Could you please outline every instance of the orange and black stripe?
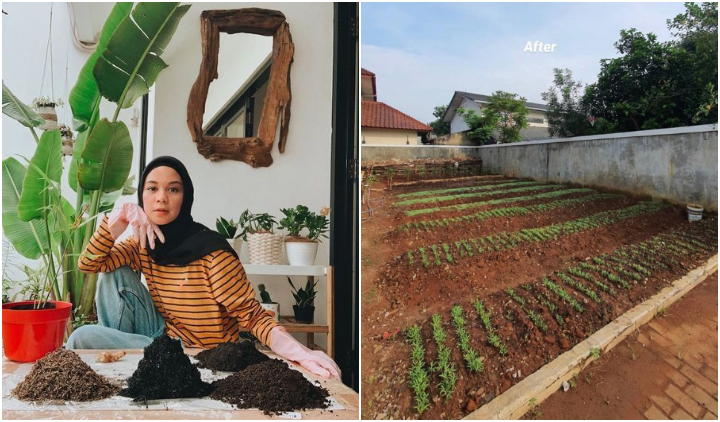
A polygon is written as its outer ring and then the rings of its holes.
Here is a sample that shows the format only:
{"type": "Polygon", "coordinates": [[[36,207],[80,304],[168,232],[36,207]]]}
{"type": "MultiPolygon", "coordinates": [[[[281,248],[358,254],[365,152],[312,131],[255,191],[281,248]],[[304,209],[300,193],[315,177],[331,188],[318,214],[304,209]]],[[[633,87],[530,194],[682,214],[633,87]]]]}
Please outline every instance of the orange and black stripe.
{"type": "Polygon", "coordinates": [[[144,249],[140,250],[139,246],[132,237],[117,244],[109,231],[106,216],[79,260],[79,270],[91,273],[110,272],[124,265],[143,272],[154,304],[166,321],[166,332],[172,336],[180,338],[186,346],[210,348],[224,342],[237,340],[241,326],[247,329],[264,344],[268,343],[270,331],[279,324],[255,301],[255,293],[247,278],[245,271],[240,261],[227,251],[215,251],[185,266],[170,265],[166,266],[156,264],[144,249]]]}

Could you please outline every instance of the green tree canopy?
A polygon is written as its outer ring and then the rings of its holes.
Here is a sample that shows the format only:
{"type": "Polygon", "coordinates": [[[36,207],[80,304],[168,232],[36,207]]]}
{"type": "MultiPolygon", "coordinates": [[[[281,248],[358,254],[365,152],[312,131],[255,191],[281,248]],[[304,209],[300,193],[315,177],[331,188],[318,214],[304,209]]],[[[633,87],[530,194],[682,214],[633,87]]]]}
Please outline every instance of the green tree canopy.
{"type": "Polygon", "coordinates": [[[469,128],[469,137],[481,144],[487,144],[492,140],[493,134],[497,131],[499,143],[521,142],[520,130],[528,126],[527,119],[529,111],[525,105],[526,99],[515,94],[502,91],[497,91],[489,97],[488,105],[483,108],[480,115],[474,110],[469,110],[462,108],[458,108],[457,112],[461,115],[464,121],[469,128]]]}
{"type": "Polygon", "coordinates": [[[450,123],[443,122],[442,120],[447,108],[446,104],[434,107],[433,115],[437,119],[427,124],[433,128],[432,132],[439,136],[443,135],[450,134],[450,123]]]}

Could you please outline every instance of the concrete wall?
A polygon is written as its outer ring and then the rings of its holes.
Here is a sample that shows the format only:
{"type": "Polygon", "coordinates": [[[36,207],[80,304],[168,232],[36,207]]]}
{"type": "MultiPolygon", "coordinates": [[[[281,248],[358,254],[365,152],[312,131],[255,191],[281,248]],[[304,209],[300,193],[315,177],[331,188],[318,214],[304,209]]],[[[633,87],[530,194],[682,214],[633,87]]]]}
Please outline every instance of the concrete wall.
{"type": "Polygon", "coordinates": [[[718,132],[716,124],[689,127],[622,133],[592,137],[583,137],[474,147],[434,146],[373,147],[362,146],[362,161],[400,159],[482,157],[484,169],[492,173],[510,175],[538,180],[612,189],[664,199],[674,203],[700,202],[708,211],[718,212],[718,132]]]}
{"type": "Polygon", "coordinates": [[[374,145],[407,145],[407,141],[411,145],[416,145],[421,143],[420,138],[416,131],[409,130],[391,129],[363,128],[361,138],[363,144],[374,145]]]}

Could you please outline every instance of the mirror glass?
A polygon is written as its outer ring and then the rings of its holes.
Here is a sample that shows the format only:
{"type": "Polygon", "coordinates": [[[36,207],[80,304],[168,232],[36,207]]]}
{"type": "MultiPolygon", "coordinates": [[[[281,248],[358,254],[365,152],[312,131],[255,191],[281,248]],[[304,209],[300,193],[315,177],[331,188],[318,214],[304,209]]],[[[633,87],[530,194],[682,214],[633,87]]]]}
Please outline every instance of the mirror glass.
{"type": "Polygon", "coordinates": [[[218,62],[218,78],[210,83],[203,119],[204,124],[203,131],[204,136],[213,136],[234,138],[253,137],[257,136],[262,110],[266,96],[272,58],[273,37],[245,33],[229,34],[221,32],[218,62]]]}

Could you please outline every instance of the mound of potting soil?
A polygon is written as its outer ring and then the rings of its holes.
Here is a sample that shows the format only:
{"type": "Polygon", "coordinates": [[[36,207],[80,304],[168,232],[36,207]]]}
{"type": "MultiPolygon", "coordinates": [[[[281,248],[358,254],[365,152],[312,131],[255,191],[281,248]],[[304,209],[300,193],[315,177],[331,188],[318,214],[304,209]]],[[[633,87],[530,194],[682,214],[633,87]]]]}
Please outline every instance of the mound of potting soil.
{"type": "Polygon", "coordinates": [[[114,395],[120,388],[98,374],[75,353],[69,350],[60,349],[48,354],[36,362],[32,369],[22,382],[18,384],[11,394],[25,401],[59,400],[68,401],[90,401],[99,400],[114,395]]]}
{"type": "Polygon", "coordinates": [[[120,395],[133,398],[137,401],[144,401],[158,399],[187,398],[200,397],[208,395],[212,389],[210,384],[202,382],[199,370],[190,361],[189,357],[184,354],[180,340],[172,339],[164,333],[144,349],[144,356],[140,361],[136,370],[127,381],[128,387],[120,391],[120,395]]]}
{"type": "Polygon", "coordinates": [[[265,361],[269,359],[266,355],[257,350],[253,342],[247,341],[238,342],[229,342],[223,343],[212,349],[202,351],[195,356],[199,360],[198,367],[210,369],[214,371],[224,371],[237,372],[246,368],[247,366],[265,361]]]}
{"type": "Polygon", "coordinates": [[[234,405],[240,409],[258,408],[268,414],[318,408],[326,408],[330,405],[327,399],[329,393],[325,388],[314,385],[299,372],[290,368],[284,361],[276,359],[270,359],[263,362],[251,365],[245,369],[224,379],[215,382],[215,390],[211,397],[234,405]]]}

